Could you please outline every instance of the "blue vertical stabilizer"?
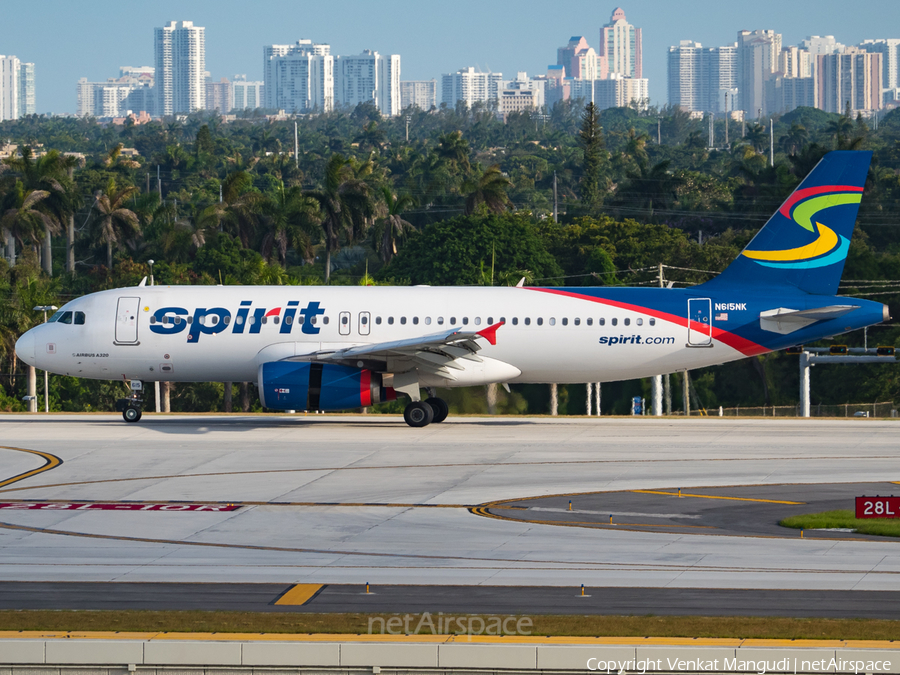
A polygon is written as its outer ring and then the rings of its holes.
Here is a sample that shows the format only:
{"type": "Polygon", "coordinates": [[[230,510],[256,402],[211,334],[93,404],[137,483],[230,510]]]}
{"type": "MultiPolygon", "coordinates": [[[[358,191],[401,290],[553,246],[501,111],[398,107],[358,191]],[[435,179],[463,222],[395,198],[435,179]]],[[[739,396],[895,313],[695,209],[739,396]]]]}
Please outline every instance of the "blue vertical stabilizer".
{"type": "Polygon", "coordinates": [[[720,275],[704,286],[717,289],[724,285],[794,287],[806,293],[821,295],[836,295],[847,255],[872,155],[872,151],[833,151],[824,157],[758,233],[736,260],[720,275]]]}

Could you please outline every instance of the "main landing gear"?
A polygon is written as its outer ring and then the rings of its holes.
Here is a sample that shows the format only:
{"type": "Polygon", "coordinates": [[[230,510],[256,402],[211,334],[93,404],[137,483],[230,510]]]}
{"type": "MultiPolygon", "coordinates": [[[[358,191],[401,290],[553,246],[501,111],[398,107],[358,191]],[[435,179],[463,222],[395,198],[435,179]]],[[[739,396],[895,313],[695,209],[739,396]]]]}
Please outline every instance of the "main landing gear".
{"type": "Polygon", "coordinates": [[[439,423],[445,420],[449,412],[449,406],[444,400],[436,397],[431,397],[423,401],[418,401],[410,402],[406,407],[404,411],[404,419],[409,426],[414,427],[424,427],[431,423],[439,423]]]}
{"type": "Polygon", "coordinates": [[[122,413],[124,420],[129,423],[136,423],[142,418],[142,410],[141,406],[143,402],[142,395],[142,382],[137,380],[132,380],[130,384],[131,386],[131,394],[129,397],[117,400],[116,406],[116,410],[122,413]]]}

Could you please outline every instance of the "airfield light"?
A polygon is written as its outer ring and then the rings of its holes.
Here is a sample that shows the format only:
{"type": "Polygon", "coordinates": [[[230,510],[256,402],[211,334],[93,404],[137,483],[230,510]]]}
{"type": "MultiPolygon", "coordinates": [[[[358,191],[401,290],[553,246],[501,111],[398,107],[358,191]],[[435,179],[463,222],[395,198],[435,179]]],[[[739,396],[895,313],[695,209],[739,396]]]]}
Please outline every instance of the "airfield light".
{"type": "MultiPolygon", "coordinates": [[[[49,413],[49,391],[48,386],[49,384],[48,371],[44,370],[44,391],[45,413],[49,413]]],[[[44,323],[46,323],[48,318],[47,313],[50,311],[54,311],[58,309],[58,307],[54,305],[40,305],[33,308],[34,311],[42,311],[44,315],[44,323]]]]}

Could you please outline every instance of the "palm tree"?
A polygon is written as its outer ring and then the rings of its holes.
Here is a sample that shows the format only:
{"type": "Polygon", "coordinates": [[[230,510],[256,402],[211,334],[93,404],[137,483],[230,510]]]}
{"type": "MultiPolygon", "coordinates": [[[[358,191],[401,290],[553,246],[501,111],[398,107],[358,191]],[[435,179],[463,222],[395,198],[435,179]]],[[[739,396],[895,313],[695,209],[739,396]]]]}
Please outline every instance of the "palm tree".
{"type": "Polygon", "coordinates": [[[380,206],[382,214],[376,221],[373,236],[379,254],[385,264],[389,264],[392,258],[397,252],[397,241],[403,237],[407,232],[412,230],[413,226],[401,216],[402,212],[410,206],[414,205],[415,201],[408,195],[396,196],[388,186],[382,186],[381,190],[385,201],[380,206]]]}
{"type": "Polygon", "coordinates": [[[16,242],[18,241],[21,247],[41,241],[45,230],[58,231],[59,225],[53,218],[37,207],[51,195],[48,191],[36,190],[26,190],[25,186],[21,180],[17,180],[7,197],[8,203],[0,216],[0,230],[7,248],[7,256],[10,266],[15,265],[16,255],[16,242]]]}
{"type": "Polygon", "coordinates": [[[761,152],[762,148],[766,145],[767,135],[765,128],[762,124],[757,123],[753,123],[748,126],[745,141],[751,145],[757,152],[761,152]]]}
{"type": "Polygon", "coordinates": [[[222,201],[207,207],[199,216],[198,223],[202,228],[226,231],[238,238],[244,248],[250,248],[252,243],[256,238],[261,207],[264,201],[263,195],[253,189],[253,178],[246,170],[238,170],[228,174],[222,184],[222,201]]]}
{"type": "Polygon", "coordinates": [[[465,210],[465,215],[471,215],[479,204],[484,204],[490,212],[499,213],[508,209],[512,205],[506,192],[512,185],[511,181],[503,173],[498,165],[489,166],[472,187],[466,199],[465,210]]]}
{"type": "Polygon", "coordinates": [[[113,264],[113,244],[120,244],[131,235],[140,234],[140,224],[137,215],[132,211],[123,206],[138,189],[132,185],[117,189],[114,179],[110,179],[106,189],[97,196],[94,206],[96,213],[92,218],[92,227],[96,241],[106,244],[107,252],[107,266],[111,271],[113,264]]]}
{"type": "Polygon", "coordinates": [[[260,244],[260,254],[267,259],[275,252],[282,265],[286,264],[288,248],[293,247],[303,259],[308,261],[312,261],[313,238],[318,228],[319,205],[315,200],[305,194],[301,188],[296,186],[287,189],[283,187],[268,198],[263,205],[263,215],[262,222],[263,234],[260,244]]]}
{"type": "Polygon", "coordinates": [[[461,131],[456,131],[440,136],[437,151],[438,158],[443,162],[451,166],[455,172],[459,172],[463,174],[468,173],[471,168],[469,160],[469,144],[463,137],[461,131]]]}
{"type": "Polygon", "coordinates": [[[21,151],[21,155],[8,158],[3,162],[17,173],[24,185],[26,191],[38,190],[48,192],[47,198],[41,200],[40,210],[50,217],[44,221],[43,233],[36,239],[42,242],[41,259],[43,271],[52,276],[52,258],[51,235],[59,233],[63,224],[74,212],[78,196],[71,174],[79,160],[74,157],[61,155],[58,151],[52,150],[45,155],[36,159],[30,146],[24,146],[21,151]]]}
{"type": "Polygon", "coordinates": [[[807,141],[809,136],[807,129],[800,123],[793,121],[788,132],[783,136],[779,140],[782,146],[787,153],[792,155],[797,153],[799,149],[803,147],[807,141]]]}
{"type": "Polygon", "coordinates": [[[330,281],[331,253],[339,247],[341,234],[349,241],[355,241],[366,228],[373,213],[373,206],[370,195],[370,187],[364,179],[366,173],[371,172],[371,162],[366,162],[357,167],[352,161],[339,154],[333,154],[326,166],[324,185],[319,189],[308,192],[307,195],[318,203],[322,218],[321,222],[324,232],[326,256],[325,265],[325,284],[330,281]]]}

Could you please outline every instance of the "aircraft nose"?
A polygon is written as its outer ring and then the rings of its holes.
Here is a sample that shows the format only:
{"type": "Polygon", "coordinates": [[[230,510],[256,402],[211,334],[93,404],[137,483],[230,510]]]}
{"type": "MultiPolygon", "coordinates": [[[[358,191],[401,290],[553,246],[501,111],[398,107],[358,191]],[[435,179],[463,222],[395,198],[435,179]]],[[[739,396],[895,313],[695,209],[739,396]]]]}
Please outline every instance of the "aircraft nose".
{"type": "Polygon", "coordinates": [[[32,330],[29,330],[20,337],[16,343],[15,350],[19,359],[31,366],[35,366],[35,337],[32,330]]]}

